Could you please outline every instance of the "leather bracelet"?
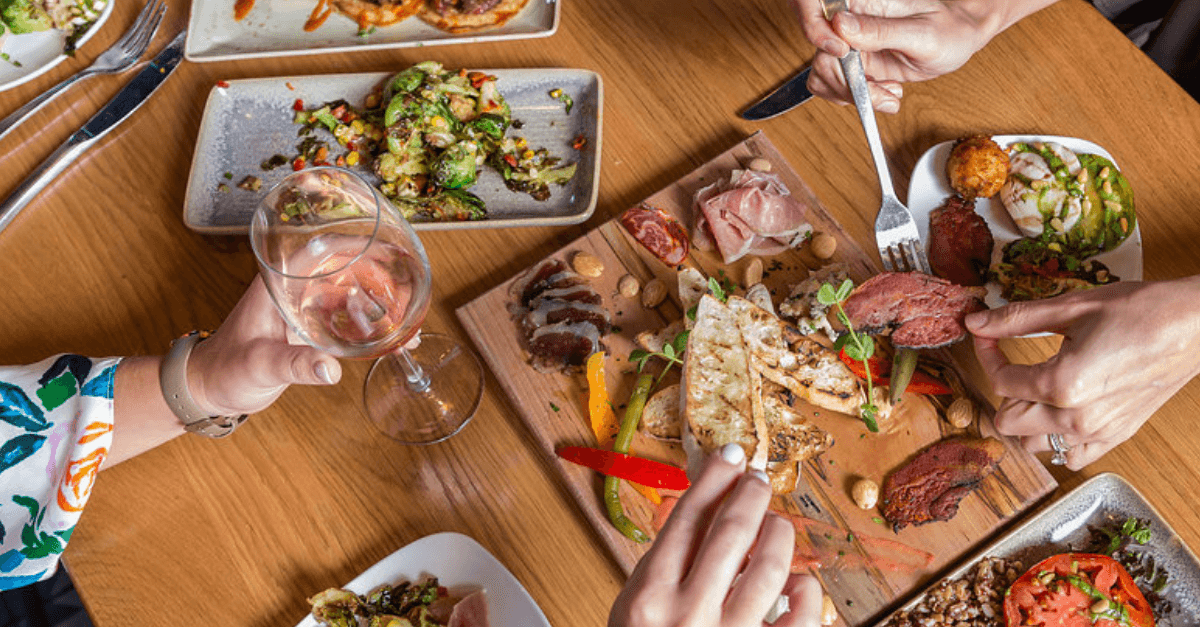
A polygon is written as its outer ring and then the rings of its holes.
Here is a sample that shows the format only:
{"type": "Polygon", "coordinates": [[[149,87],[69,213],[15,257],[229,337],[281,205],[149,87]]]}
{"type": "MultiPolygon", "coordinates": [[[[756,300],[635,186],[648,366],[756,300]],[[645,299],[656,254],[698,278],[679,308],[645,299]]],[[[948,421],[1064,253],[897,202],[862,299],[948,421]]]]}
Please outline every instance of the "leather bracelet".
{"type": "Polygon", "coordinates": [[[209,437],[218,438],[227,436],[246,420],[249,415],[231,416],[209,416],[195,401],[189,392],[186,375],[188,359],[195,345],[208,336],[196,330],[172,342],[170,351],[163,360],[160,370],[160,383],[165,401],[172,411],[184,425],[186,431],[209,437]]]}

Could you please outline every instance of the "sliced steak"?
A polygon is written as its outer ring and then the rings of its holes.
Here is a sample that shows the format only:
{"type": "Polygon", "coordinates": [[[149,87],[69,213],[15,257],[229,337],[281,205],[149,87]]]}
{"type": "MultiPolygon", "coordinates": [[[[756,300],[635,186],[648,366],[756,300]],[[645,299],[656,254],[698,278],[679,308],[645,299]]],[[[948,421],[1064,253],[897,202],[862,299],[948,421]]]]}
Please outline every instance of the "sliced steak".
{"type": "Polygon", "coordinates": [[[512,283],[509,290],[510,294],[520,305],[524,306],[540,292],[545,289],[546,282],[550,277],[569,270],[565,262],[557,259],[546,259],[532,267],[512,283]]]}
{"type": "Polygon", "coordinates": [[[967,314],[986,309],[983,298],[986,293],[983,288],[954,285],[947,280],[917,272],[905,273],[881,273],[858,286],[843,305],[849,319],[856,329],[870,333],[879,333],[892,330],[892,344],[897,347],[920,348],[932,348],[948,345],[965,338],[968,332],[962,321],[967,314]]]}
{"type": "Polygon", "coordinates": [[[572,286],[547,289],[541,292],[527,304],[530,310],[534,310],[540,307],[546,300],[563,300],[596,305],[600,305],[602,301],[602,296],[587,284],[581,284],[572,286]]]}
{"type": "Polygon", "coordinates": [[[543,373],[559,372],[571,366],[582,366],[590,355],[600,349],[599,332],[595,325],[589,322],[561,322],[536,329],[528,337],[528,347],[533,367],[543,373]]]}
{"type": "Polygon", "coordinates": [[[957,512],[961,499],[974,490],[986,476],[993,472],[1006,452],[1003,443],[993,438],[953,438],[935,442],[924,449],[911,461],[888,476],[884,482],[882,498],[882,513],[896,531],[908,525],[919,525],[934,521],[950,520],[957,512]]]}
{"type": "Polygon", "coordinates": [[[605,308],[597,304],[557,299],[543,299],[540,304],[526,315],[523,321],[524,328],[529,332],[542,327],[562,322],[590,322],[595,326],[601,335],[608,333],[611,327],[611,316],[605,308]]]}

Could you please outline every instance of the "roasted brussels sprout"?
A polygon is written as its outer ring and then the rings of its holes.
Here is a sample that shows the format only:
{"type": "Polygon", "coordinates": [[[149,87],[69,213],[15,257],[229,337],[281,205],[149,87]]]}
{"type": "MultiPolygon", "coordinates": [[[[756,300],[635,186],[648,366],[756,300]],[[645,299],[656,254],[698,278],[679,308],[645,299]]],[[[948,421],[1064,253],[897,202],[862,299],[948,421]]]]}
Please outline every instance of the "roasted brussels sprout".
{"type": "Polygon", "coordinates": [[[486,209],[482,200],[465,190],[446,190],[431,197],[403,198],[394,199],[393,203],[399,208],[407,220],[414,222],[457,221],[479,220],[487,217],[486,209]]]}
{"type": "Polygon", "coordinates": [[[360,597],[356,594],[347,590],[336,588],[330,588],[315,595],[308,600],[312,607],[312,614],[319,623],[328,627],[358,627],[358,622],[356,616],[362,605],[360,597]]]}
{"type": "Polygon", "coordinates": [[[432,171],[432,181],[438,186],[449,189],[461,189],[471,186],[477,179],[477,169],[478,144],[470,140],[465,140],[452,145],[443,152],[433,166],[432,171]]]}

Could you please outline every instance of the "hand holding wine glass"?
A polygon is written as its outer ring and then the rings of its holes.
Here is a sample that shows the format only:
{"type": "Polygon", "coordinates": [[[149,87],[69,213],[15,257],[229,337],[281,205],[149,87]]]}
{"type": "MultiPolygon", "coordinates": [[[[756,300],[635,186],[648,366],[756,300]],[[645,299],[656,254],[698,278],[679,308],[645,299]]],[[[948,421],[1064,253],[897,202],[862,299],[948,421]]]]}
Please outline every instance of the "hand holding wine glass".
{"type": "Polygon", "coordinates": [[[386,435],[407,443],[429,443],[444,440],[462,428],[474,413],[482,394],[482,369],[474,353],[447,336],[424,334],[415,350],[405,348],[417,335],[431,298],[431,272],[424,248],[411,226],[376,190],[352,172],[326,166],[295,172],[270,191],[259,205],[251,222],[251,241],[269,292],[286,320],[304,341],[339,358],[378,358],[367,377],[363,394],[370,421],[386,435]]]}

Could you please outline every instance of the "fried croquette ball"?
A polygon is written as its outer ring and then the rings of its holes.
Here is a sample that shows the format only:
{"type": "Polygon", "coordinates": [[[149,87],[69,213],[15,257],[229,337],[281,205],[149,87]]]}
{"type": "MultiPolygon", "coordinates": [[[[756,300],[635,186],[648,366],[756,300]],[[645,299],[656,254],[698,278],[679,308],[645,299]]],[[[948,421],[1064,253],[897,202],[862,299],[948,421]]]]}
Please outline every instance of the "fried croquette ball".
{"type": "Polygon", "coordinates": [[[980,135],[961,138],[953,146],[947,164],[947,175],[952,189],[965,199],[989,198],[998,194],[1008,175],[1010,166],[1008,154],[989,137],[980,135]]]}

